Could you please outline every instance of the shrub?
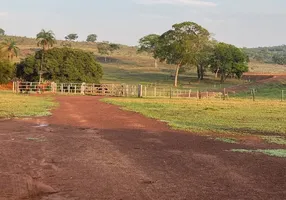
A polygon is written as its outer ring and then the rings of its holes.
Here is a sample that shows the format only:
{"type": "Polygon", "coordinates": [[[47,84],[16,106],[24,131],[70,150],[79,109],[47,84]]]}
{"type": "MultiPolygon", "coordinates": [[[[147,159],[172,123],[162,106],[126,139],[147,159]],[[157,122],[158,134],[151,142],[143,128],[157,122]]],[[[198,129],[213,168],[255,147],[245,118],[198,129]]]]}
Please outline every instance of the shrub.
{"type": "Polygon", "coordinates": [[[73,49],[65,47],[63,48],[54,48],[49,50],[45,52],[41,51],[36,52],[35,55],[31,55],[26,58],[20,62],[17,66],[16,72],[18,77],[23,79],[27,81],[39,81],[39,73],[42,55],[44,52],[43,68],[42,72],[44,80],[50,80],[60,82],[89,82],[98,83],[102,77],[103,73],[101,65],[97,62],[93,53],[77,49],[73,49]]]}
{"type": "Polygon", "coordinates": [[[0,60],[0,84],[4,84],[9,82],[14,76],[15,69],[14,65],[13,65],[7,60],[0,60]]]}

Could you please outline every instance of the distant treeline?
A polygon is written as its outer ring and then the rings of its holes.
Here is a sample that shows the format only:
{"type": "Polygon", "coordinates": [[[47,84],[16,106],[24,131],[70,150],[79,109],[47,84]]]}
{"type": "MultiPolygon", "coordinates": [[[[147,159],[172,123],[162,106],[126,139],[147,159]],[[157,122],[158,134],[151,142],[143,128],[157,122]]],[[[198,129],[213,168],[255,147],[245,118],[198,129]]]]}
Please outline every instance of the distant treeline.
{"type": "Polygon", "coordinates": [[[274,63],[282,65],[285,65],[286,63],[286,45],[283,45],[279,46],[267,47],[249,48],[243,48],[244,52],[248,55],[250,59],[262,62],[269,63],[274,63]]]}

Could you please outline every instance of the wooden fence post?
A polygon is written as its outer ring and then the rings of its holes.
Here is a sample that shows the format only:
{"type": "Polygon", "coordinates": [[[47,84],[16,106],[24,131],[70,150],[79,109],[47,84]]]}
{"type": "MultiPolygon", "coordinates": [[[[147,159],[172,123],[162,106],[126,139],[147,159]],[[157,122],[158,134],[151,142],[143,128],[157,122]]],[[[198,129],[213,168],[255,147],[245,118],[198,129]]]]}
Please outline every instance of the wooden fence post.
{"type": "Polygon", "coordinates": [[[85,85],[84,81],[81,85],[81,94],[84,95],[85,93],[85,85]]]}
{"type": "Polygon", "coordinates": [[[61,84],[61,93],[63,93],[63,84],[61,84]]]}
{"type": "Polygon", "coordinates": [[[191,94],[192,90],[190,88],[189,93],[189,98],[191,98],[191,94]]]}
{"type": "Polygon", "coordinates": [[[223,94],[223,100],[227,99],[226,98],[226,89],[224,87],[223,94]]]}
{"type": "Polygon", "coordinates": [[[125,90],[126,88],[126,93],[125,94],[127,98],[129,95],[129,88],[127,84],[126,86],[125,90]]]}
{"type": "Polygon", "coordinates": [[[252,96],[254,102],[255,100],[255,89],[252,89],[252,96]]]}
{"type": "Polygon", "coordinates": [[[138,98],[142,98],[143,94],[143,87],[140,83],[138,86],[138,98]]]}
{"type": "Polygon", "coordinates": [[[172,87],[170,87],[170,100],[172,97],[172,87]]]}
{"type": "Polygon", "coordinates": [[[158,88],[154,87],[154,97],[158,96],[157,95],[157,89],[158,88]]]}

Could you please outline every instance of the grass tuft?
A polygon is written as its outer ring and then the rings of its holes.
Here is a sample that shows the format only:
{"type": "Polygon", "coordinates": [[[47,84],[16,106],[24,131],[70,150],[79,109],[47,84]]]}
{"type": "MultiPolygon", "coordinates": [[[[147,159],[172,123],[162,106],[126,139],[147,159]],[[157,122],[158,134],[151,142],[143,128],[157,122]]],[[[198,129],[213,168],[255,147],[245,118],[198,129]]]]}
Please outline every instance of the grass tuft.
{"type": "Polygon", "coordinates": [[[238,149],[234,149],[230,150],[233,152],[248,153],[260,153],[274,157],[286,158],[286,149],[267,149],[261,150],[263,149],[254,150],[238,149]]]}
{"type": "Polygon", "coordinates": [[[214,140],[219,141],[232,144],[236,144],[239,143],[235,140],[237,139],[232,138],[217,138],[214,140]]]}
{"type": "Polygon", "coordinates": [[[267,142],[270,143],[282,145],[286,145],[286,138],[281,136],[263,136],[262,139],[267,142]]]}

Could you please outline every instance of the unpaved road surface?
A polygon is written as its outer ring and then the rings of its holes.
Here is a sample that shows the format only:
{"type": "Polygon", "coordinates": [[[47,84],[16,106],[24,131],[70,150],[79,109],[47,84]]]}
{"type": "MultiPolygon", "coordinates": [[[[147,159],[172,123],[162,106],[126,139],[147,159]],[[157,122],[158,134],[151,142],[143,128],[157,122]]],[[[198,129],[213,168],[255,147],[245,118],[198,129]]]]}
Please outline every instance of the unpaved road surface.
{"type": "Polygon", "coordinates": [[[33,119],[9,120],[0,120],[0,200],[28,199],[43,200],[149,200],[187,200],[218,199],[281,200],[286,199],[286,159],[254,154],[233,153],[227,150],[235,148],[251,148],[247,145],[229,144],[215,141],[188,133],[170,130],[164,123],[144,117],[135,113],[123,111],[117,107],[100,102],[98,97],[56,97],[60,104],[59,108],[54,111],[52,116],[33,119]]]}

